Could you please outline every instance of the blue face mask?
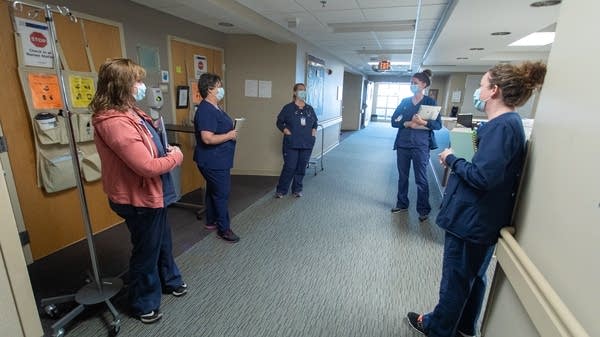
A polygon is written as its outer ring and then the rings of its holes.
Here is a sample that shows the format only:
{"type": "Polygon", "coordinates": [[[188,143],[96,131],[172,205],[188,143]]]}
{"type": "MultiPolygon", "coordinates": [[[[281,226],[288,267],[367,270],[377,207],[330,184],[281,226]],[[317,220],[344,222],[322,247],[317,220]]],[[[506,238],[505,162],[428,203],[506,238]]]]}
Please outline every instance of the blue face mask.
{"type": "Polygon", "coordinates": [[[481,112],[485,112],[485,107],[486,101],[480,99],[480,90],[479,88],[474,92],[473,97],[473,105],[475,108],[476,109],[481,112]]]}
{"type": "Polygon", "coordinates": [[[138,82],[140,83],[136,83],[135,88],[136,86],[137,90],[135,94],[133,96],[137,102],[142,101],[146,94],[146,87],[144,83],[138,82]]]}
{"type": "Polygon", "coordinates": [[[217,89],[217,93],[215,95],[217,100],[220,101],[222,100],[225,94],[225,92],[224,88],[220,87],[218,88],[217,89]]]}
{"type": "Polygon", "coordinates": [[[411,92],[414,94],[418,93],[420,90],[419,86],[415,84],[411,84],[410,87],[411,92]]]}
{"type": "Polygon", "coordinates": [[[306,100],[306,95],[307,95],[305,90],[300,90],[296,92],[296,97],[301,100],[304,101],[306,100]]]}

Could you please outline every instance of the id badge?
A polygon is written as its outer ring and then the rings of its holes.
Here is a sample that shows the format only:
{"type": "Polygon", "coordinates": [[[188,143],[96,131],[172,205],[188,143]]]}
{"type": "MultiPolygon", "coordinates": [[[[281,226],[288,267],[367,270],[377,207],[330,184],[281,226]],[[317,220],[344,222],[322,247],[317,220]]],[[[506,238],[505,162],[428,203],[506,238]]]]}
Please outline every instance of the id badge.
{"type": "Polygon", "coordinates": [[[301,126],[306,126],[306,119],[305,117],[301,117],[300,122],[301,126]]]}

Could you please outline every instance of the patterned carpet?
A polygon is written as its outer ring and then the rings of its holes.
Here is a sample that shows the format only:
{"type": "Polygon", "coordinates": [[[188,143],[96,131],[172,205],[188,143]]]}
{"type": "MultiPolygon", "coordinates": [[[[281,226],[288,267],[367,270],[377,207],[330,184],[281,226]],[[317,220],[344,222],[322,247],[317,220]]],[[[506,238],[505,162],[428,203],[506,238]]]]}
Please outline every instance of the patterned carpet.
{"type": "MultiPolygon", "coordinates": [[[[158,324],[145,325],[126,315],[127,309],[122,296],[115,304],[123,314],[120,336],[208,336],[213,337],[296,336],[301,337],[322,336],[367,337],[416,336],[403,319],[407,311],[431,310],[436,303],[441,267],[443,232],[433,224],[439,203],[439,191],[430,172],[431,201],[433,209],[429,222],[419,223],[414,205],[416,190],[411,178],[409,197],[413,202],[408,213],[391,215],[390,210],[395,202],[397,174],[392,146],[396,131],[385,124],[371,123],[369,127],[351,135],[324,157],[325,170],[315,176],[307,175],[304,182],[304,197],[277,199],[267,195],[233,218],[233,229],[242,238],[238,244],[228,245],[211,234],[176,259],[190,289],[189,294],[181,298],[164,295],[162,306],[164,317],[158,324]]],[[[67,328],[67,336],[107,336],[106,324],[113,319],[106,311],[104,315],[90,314],[67,328]]]]}

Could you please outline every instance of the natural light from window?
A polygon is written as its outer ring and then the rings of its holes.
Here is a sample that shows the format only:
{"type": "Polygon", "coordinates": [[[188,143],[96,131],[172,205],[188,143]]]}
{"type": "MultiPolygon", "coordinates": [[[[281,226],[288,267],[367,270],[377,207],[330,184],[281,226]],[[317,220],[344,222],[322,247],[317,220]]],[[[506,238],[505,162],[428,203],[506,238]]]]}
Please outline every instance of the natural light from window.
{"type": "Polygon", "coordinates": [[[413,95],[410,89],[410,83],[404,83],[380,82],[376,86],[376,98],[374,115],[376,114],[378,120],[389,120],[402,99],[413,95]]]}

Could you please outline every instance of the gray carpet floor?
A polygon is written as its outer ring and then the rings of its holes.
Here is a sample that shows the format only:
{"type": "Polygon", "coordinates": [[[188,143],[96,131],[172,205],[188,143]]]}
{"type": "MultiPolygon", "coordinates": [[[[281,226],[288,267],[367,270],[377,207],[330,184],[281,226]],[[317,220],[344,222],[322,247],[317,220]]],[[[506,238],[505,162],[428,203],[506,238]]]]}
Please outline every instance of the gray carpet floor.
{"type": "MultiPolygon", "coordinates": [[[[189,293],[183,297],[164,296],[161,309],[165,315],[159,323],[147,326],[123,313],[120,336],[175,336],[246,337],[329,336],[360,337],[415,336],[404,320],[406,312],[431,310],[436,303],[441,269],[443,233],[434,223],[440,200],[439,191],[430,171],[430,192],[433,211],[429,220],[420,224],[415,208],[416,190],[412,177],[409,197],[412,203],[408,213],[391,215],[390,210],[395,203],[397,180],[395,152],[391,149],[396,131],[385,124],[371,123],[369,127],[353,134],[324,157],[325,170],[315,176],[308,174],[304,181],[304,198],[274,199],[270,193],[231,219],[233,229],[242,238],[238,244],[230,245],[209,235],[177,258],[177,262],[189,287],[189,293]]],[[[93,315],[67,328],[67,336],[108,336],[106,325],[113,319],[106,311],[103,315],[93,315]]]]}

